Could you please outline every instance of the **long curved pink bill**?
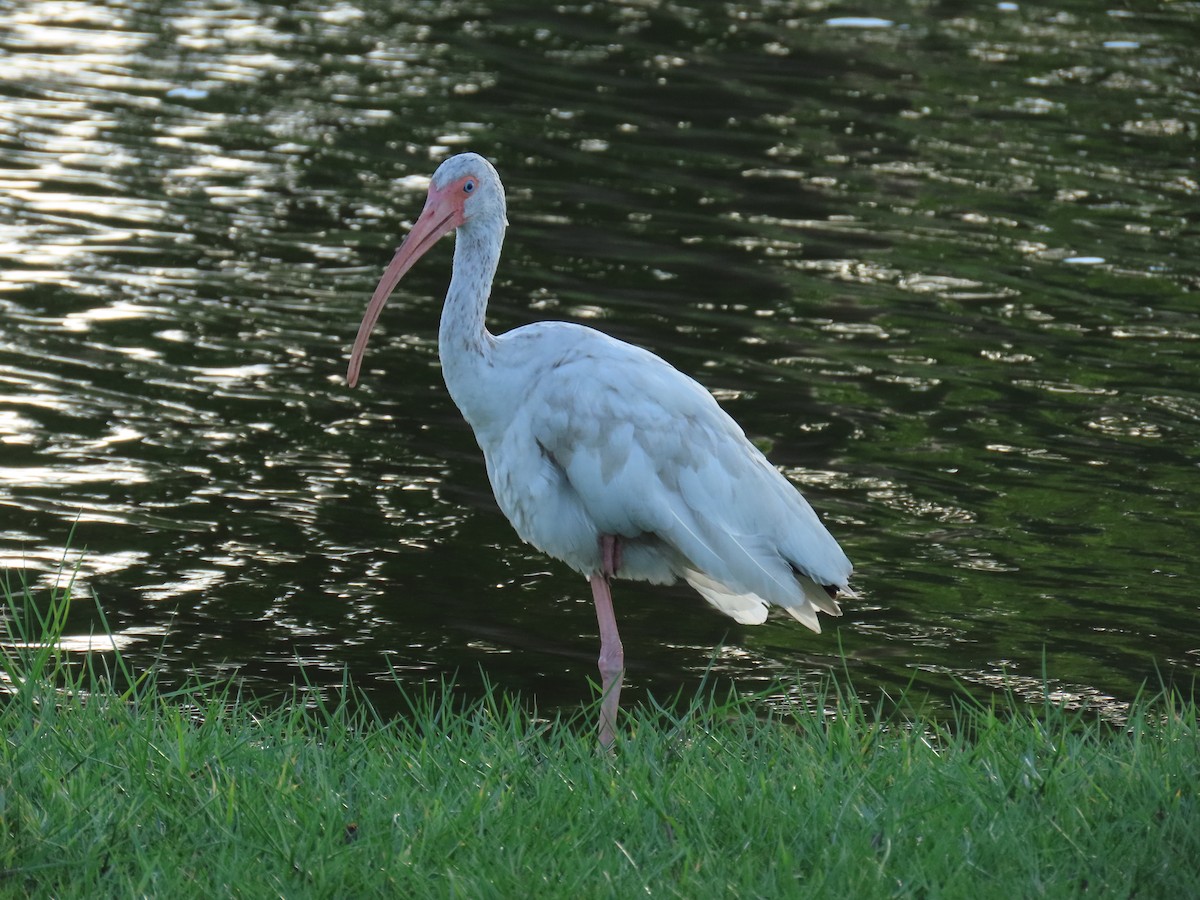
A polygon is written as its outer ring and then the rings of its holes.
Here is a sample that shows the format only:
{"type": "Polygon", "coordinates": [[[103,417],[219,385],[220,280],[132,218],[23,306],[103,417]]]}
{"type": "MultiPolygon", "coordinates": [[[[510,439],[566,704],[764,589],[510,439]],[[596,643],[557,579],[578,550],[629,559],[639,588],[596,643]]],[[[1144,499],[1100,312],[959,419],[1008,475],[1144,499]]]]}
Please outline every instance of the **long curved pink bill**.
{"type": "Polygon", "coordinates": [[[409,254],[409,260],[403,259],[404,247],[402,246],[396,253],[373,293],[361,323],[354,343],[346,377],[350,387],[356,386],[359,376],[364,353],[371,333],[391,293],[402,277],[414,261],[409,254]]]}
{"type": "Polygon", "coordinates": [[[445,207],[436,193],[432,191],[422,213],[390,262],[372,295],[361,323],[354,343],[346,377],[350,387],[356,386],[369,337],[392,291],[415,262],[442,236],[457,227],[455,211],[445,207]]]}

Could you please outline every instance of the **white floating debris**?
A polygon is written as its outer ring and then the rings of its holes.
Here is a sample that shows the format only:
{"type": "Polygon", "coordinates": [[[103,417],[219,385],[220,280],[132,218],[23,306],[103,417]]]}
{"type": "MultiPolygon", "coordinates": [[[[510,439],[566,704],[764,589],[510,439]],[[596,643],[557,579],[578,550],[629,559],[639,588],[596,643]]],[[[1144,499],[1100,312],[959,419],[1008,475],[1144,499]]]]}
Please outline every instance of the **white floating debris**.
{"type": "Polygon", "coordinates": [[[166,96],[173,99],[198,100],[207,98],[209,94],[207,90],[189,87],[176,87],[167,91],[166,96]]]}
{"type": "Polygon", "coordinates": [[[837,17],[826,20],[825,25],[830,27],[851,28],[891,28],[895,23],[891,20],[873,17],[837,17]]]}
{"type": "Polygon", "coordinates": [[[1076,265],[1099,265],[1105,263],[1106,259],[1102,257],[1092,256],[1073,256],[1064,258],[1062,261],[1067,264],[1076,265]]]}

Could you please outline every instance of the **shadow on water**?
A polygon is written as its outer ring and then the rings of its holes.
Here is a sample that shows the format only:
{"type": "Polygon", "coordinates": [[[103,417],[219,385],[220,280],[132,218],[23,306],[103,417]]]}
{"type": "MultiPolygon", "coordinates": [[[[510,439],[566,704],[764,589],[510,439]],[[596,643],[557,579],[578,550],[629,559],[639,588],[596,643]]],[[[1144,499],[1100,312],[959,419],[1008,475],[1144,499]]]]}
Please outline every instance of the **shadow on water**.
{"type": "Polygon", "coordinates": [[[512,225],[490,315],[493,331],[548,317],[584,321],[654,350],[704,382],[809,496],[857,564],[863,599],[818,637],[783,619],[747,629],[718,616],[687,590],[620,584],[616,599],[634,691],[666,695],[696,682],[707,665],[746,689],[784,678],[785,690],[844,662],[863,695],[915,685],[938,701],[956,687],[1038,693],[1043,668],[1061,697],[1119,709],[1146,678],[1192,679],[1200,647],[1193,587],[1200,407],[1197,309],[1197,3],[1153,3],[1143,10],[890,2],[855,20],[811,4],[604,4],[358,3],[30,2],[0,11],[0,546],[4,564],[50,574],[76,519],[81,587],[98,595],[134,662],[157,659],[167,678],[238,671],[253,690],[279,690],[299,674],[337,684],[345,667],[388,708],[392,667],[406,683],[431,683],[454,671],[468,690],[487,676],[550,707],[586,698],[597,648],[589,595],[578,577],[519,543],[494,506],[475,442],[442,388],[434,343],[450,245],[432,253],[388,307],[357,392],[342,383],[349,343],[377,274],[420,206],[427,177],[441,157],[467,146],[494,158],[508,184],[512,225]]]}

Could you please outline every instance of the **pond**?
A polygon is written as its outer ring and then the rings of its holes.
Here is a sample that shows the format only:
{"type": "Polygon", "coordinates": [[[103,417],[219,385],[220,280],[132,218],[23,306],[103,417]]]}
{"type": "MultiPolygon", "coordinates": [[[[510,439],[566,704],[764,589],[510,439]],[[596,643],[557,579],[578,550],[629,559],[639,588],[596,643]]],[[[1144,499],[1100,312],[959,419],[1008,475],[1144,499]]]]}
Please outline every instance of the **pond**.
{"type": "Polygon", "coordinates": [[[494,504],[477,444],[441,384],[435,341],[452,248],[445,240],[403,281],[374,336],[359,389],[344,384],[349,347],[375,280],[420,209],[429,175],[444,156],[468,148],[493,159],[508,187],[510,229],[488,317],[493,332],[544,318],[584,322],[654,351],[702,382],[806,494],[856,565],[857,599],[818,636],[778,613],[761,627],[738,626],[686,588],[616,583],[631,699],[693,691],[707,672],[742,689],[800,693],[827,671],[844,671],[866,697],[912,691],[942,705],[957,691],[1058,697],[1118,715],[1144,682],[1193,681],[1200,658],[1195,534],[1200,526],[1200,165],[1200,4],[874,2],[868,11],[835,3],[595,2],[191,2],[34,0],[0,7],[0,559],[41,586],[77,566],[74,635],[97,628],[96,597],[128,659],[170,681],[238,674],[252,693],[274,694],[301,680],[318,693],[350,677],[386,711],[398,690],[454,678],[469,693],[487,680],[552,710],[588,699],[599,645],[589,591],[579,576],[520,542],[494,504]]]}

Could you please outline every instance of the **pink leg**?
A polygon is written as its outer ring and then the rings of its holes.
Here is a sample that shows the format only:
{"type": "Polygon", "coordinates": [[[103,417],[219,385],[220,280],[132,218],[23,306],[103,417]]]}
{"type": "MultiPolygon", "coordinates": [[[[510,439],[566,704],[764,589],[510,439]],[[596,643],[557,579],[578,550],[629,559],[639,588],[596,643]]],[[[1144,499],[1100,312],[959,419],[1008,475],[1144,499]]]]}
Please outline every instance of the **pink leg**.
{"type": "Polygon", "coordinates": [[[592,575],[590,581],[596,608],[601,640],[601,650],[599,658],[599,670],[602,677],[602,700],[599,733],[600,744],[603,749],[611,749],[615,740],[615,730],[623,672],[623,649],[618,631],[611,597],[610,580],[619,566],[619,546],[615,537],[606,535],[601,537],[601,548],[603,560],[603,571],[592,575]]]}

